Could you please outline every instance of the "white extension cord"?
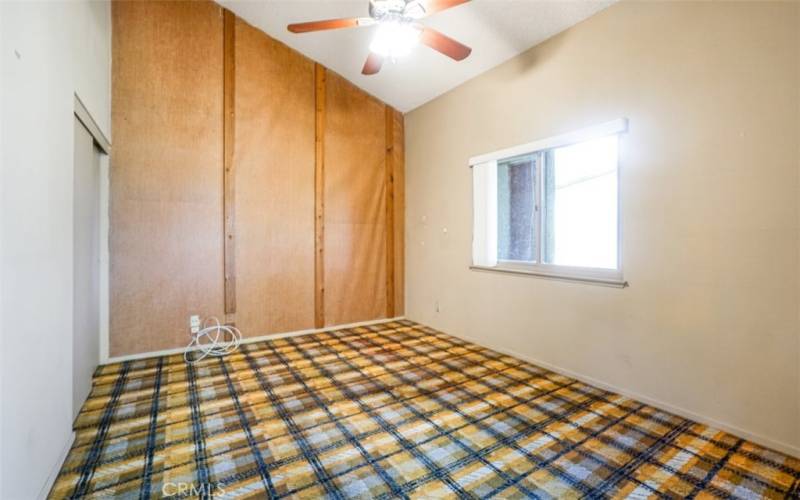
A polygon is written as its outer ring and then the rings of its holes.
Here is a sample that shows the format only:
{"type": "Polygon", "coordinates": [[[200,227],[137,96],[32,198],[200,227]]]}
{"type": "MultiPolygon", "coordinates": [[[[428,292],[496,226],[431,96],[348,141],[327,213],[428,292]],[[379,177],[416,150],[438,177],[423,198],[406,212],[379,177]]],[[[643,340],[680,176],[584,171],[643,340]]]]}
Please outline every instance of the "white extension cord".
{"type": "Polygon", "coordinates": [[[192,339],[184,353],[184,358],[187,363],[193,364],[198,362],[209,356],[220,357],[231,353],[237,350],[240,344],[242,337],[241,332],[234,326],[221,324],[216,317],[210,317],[203,320],[203,327],[196,333],[192,333],[192,339]],[[192,353],[199,352],[200,354],[195,357],[192,353]]]}

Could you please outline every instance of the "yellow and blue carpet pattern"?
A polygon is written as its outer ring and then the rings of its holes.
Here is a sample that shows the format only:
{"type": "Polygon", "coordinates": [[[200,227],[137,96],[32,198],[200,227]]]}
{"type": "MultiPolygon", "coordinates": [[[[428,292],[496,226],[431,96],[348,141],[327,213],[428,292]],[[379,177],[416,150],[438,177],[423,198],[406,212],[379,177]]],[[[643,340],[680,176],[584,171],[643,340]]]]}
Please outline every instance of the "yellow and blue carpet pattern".
{"type": "Polygon", "coordinates": [[[153,497],[252,498],[606,498],[797,498],[800,490],[800,461],[738,438],[409,321],[395,322],[243,345],[236,354],[187,366],[180,355],[101,366],[95,376],[92,392],[75,423],[76,440],[51,491],[50,497],[145,498],[153,497]]]}

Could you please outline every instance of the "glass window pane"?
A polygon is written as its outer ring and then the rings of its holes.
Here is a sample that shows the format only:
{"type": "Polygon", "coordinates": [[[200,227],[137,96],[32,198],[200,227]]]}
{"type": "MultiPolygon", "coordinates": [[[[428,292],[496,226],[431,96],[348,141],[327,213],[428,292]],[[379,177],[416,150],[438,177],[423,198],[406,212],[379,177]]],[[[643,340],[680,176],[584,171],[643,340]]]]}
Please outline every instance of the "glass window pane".
{"type": "Polygon", "coordinates": [[[535,175],[535,156],[527,156],[498,163],[497,176],[498,258],[500,260],[533,262],[534,258],[534,243],[535,175]]]}
{"type": "Polygon", "coordinates": [[[551,150],[545,154],[544,187],[544,230],[543,261],[548,264],[582,267],[617,269],[618,227],[617,136],[611,136],[551,150]]]}

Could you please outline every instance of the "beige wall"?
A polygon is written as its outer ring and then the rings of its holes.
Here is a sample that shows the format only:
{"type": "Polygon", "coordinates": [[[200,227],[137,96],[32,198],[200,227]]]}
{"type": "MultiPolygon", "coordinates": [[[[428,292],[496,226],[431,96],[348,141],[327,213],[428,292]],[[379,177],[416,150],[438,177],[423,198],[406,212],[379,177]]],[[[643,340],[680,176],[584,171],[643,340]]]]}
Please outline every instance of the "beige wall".
{"type": "Polygon", "coordinates": [[[800,346],[798,330],[799,236],[798,184],[800,127],[800,3],[627,3],[612,7],[407,115],[407,316],[433,326],[602,383],[800,456],[800,346]],[[621,139],[621,179],[624,273],[631,287],[620,289],[471,270],[471,180],[468,157],[621,117],[630,119],[630,132],[621,139]]]}

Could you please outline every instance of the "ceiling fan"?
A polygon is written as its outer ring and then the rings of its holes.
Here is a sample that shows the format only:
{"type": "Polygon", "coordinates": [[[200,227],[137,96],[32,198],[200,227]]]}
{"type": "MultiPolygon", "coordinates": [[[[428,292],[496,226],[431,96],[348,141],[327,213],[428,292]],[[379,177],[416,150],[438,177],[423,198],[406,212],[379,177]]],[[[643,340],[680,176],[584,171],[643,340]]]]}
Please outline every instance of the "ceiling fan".
{"type": "Polygon", "coordinates": [[[417,20],[470,1],[468,0],[369,0],[369,17],[333,19],[292,24],[288,25],[288,30],[294,33],[303,33],[344,28],[378,25],[378,29],[369,47],[370,51],[362,70],[363,75],[377,74],[386,58],[393,60],[408,54],[416,43],[420,42],[457,61],[463,60],[472,52],[470,48],[436,30],[422,25],[417,20]]]}

